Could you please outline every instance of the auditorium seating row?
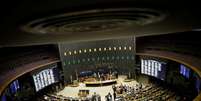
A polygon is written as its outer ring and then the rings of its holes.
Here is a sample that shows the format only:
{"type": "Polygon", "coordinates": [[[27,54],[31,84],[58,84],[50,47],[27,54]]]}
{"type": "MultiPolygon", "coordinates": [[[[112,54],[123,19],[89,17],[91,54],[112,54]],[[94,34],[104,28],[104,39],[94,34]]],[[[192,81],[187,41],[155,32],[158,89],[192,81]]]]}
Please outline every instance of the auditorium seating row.
{"type": "Polygon", "coordinates": [[[125,101],[178,101],[179,96],[178,96],[173,92],[170,90],[160,87],[159,87],[155,85],[150,85],[152,86],[145,86],[144,88],[140,89],[137,91],[129,93],[127,93],[125,97],[124,96],[125,101]]]}
{"type": "Polygon", "coordinates": [[[42,97],[44,98],[40,98],[39,101],[91,101],[92,99],[92,97],[85,97],[81,98],[75,97],[66,97],[62,95],[51,94],[47,94],[42,97]]]}

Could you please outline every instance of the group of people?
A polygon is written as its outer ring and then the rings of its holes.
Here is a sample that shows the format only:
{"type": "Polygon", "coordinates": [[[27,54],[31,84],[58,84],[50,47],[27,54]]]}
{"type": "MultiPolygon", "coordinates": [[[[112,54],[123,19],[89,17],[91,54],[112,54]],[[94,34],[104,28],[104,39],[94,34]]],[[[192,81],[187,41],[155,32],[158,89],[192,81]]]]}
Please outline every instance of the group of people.
{"type": "MultiPolygon", "coordinates": [[[[103,72],[97,72],[93,71],[95,72],[91,71],[90,72],[88,71],[89,72],[84,71],[86,72],[81,72],[78,79],[79,79],[80,82],[82,82],[86,80],[84,79],[93,78],[98,81],[102,81],[109,80],[113,79],[118,78],[118,72],[117,71],[103,72]]],[[[70,77],[71,82],[73,82],[72,75],[70,77]]]]}
{"type": "MultiPolygon", "coordinates": [[[[142,88],[142,84],[140,83],[138,84],[134,85],[136,86],[131,86],[120,84],[122,85],[117,86],[113,85],[112,87],[113,91],[113,95],[114,101],[115,101],[115,100],[117,96],[117,94],[123,94],[127,93],[132,92],[132,93],[140,91],[142,88]]],[[[110,94],[111,95],[109,92],[108,96],[110,94]]],[[[111,100],[106,100],[109,101],[111,100]]]]}
{"type": "Polygon", "coordinates": [[[110,73],[105,73],[107,74],[102,73],[98,73],[100,72],[96,73],[94,71],[93,77],[97,79],[98,81],[103,80],[101,81],[107,80],[111,80],[113,78],[118,78],[118,72],[114,71],[116,72],[110,73]]]}
{"type": "MultiPolygon", "coordinates": [[[[97,94],[96,93],[95,91],[94,94],[92,96],[92,101],[101,101],[101,96],[97,94]]],[[[113,101],[112,98],[112,96],[110,92],[105,96],[105,100],[108,101],[113,101]]]]}
{"type": "MultiPolygon", "coordinates": [[[[138,90],[142,89],[142,85],[140,82],[139,84],[135,84],[137,85],[130,87],[132,86],[124,85],[122,84],[118,86],[114,85],[112,87],[113,93],[109,92],[105,97],[105,101],[115,101],[116,97],[118,100],[117,95],[118,94],[124,94],[130,92],[134,93],[135,92],[140,91],[138,90]]],[[[101,96],[95,93],[92,95],[92,101],[101,101],[101,96]]]]}
{"type": "Polygon", "coordinates": [[[113,85],[112,87],[114,92],[118,93],[116,94],[121,94],[131,92],[140,91],[138,90],[142,89],[142,84],[140,83],[138,84],[137,84],[134,86],[122,85],[122,84],[119,86],[115,86],[113,85]]]}

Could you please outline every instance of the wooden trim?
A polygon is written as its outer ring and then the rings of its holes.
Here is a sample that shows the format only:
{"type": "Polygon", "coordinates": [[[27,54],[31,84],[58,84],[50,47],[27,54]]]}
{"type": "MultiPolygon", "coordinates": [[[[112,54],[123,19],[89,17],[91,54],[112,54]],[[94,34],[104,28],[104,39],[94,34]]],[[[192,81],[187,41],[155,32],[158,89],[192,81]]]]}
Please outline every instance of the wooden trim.
{"type": "Polygon", "coordinates": [[[61,61],[58,59],[48,59],[46,60],[38,61],[33,63],[27,64],[23,66],[19,67],[14,70],[6,72],[6,74],[1,74],[2,79],[1,77],[0,81],[1,79],[0,86],[0,95],[2,94],[4,90],[9,84],[10,83],[14,80],[23,75],[34,70],[38,69],[47,65],[48,65],[59,62],[61,61]]]}

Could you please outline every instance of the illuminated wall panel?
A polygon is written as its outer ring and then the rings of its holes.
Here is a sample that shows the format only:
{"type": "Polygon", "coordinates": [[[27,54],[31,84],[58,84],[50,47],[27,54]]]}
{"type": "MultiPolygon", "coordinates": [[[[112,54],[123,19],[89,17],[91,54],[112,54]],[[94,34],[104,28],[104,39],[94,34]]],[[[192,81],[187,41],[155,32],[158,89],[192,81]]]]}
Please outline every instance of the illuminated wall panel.
{"type": "Polygon", "coordinates": [[[57,70],[57,65],[54,65],[54,66],[40,71],[32,75],[35,87],[35,90],[38,91],[46,87],[47,86],[52,84],[58,82],[58,73],[56,72],[59,72],[55,70],[57,70]]]}
{"type": "Polygon", "coordinates": [[[142,59],[141,60],[141,73],[144,74],[152,76],[160,79],[163,80],[165,79],[165,74],[166,70],[165,72],[166,68],[166,63],[154,60],[142,59]]]}

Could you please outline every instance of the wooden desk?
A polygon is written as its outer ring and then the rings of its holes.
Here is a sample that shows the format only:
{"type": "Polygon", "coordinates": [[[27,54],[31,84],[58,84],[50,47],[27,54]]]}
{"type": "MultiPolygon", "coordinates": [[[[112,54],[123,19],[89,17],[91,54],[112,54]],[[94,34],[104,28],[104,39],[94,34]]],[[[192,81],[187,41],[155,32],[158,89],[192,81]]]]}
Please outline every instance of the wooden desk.
{"type": "Polygon", "coordinates": [[[117,83],[117,80],[115,78],[114,80],[110,80],[100,81],[88,82],[84,82],[86,86],[87,86],[90,87],[88,86],[92,87],[99,86],[103,86],[115,84],[117,83]]]}

